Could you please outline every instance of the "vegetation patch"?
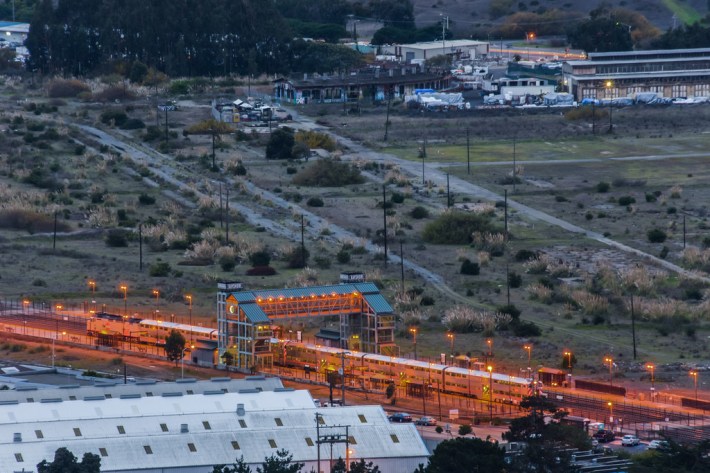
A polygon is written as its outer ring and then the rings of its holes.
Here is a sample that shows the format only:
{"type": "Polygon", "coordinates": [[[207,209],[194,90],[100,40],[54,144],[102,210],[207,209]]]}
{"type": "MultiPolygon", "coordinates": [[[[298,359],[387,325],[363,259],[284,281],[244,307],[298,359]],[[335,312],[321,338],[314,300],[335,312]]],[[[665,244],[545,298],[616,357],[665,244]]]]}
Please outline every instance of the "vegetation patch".
{"type": "Polygon", "coordinates": [[[298,185],[317,187],[336,187],[354,184],[360,184],[364,182],[364,178],[361,174],[358,168],[350,164],[332,159],[325,159],[311,164],[307,167],[295,175],[293,179],[293,184],[298,185]]]}

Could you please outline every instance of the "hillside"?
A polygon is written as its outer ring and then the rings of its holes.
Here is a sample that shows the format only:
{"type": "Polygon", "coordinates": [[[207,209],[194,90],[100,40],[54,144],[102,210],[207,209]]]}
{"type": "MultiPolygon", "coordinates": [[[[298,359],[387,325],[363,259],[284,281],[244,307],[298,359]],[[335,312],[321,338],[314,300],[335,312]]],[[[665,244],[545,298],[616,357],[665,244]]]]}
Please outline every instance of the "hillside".
{"type": "MultiPolygon", "coordinates": [[[[467,36],[473,29],[499,22],[501,19],[493,19],[490,14],[492,4],[497,5],[510,5],[509,12],[522,11],[535,12],[542,8],[547,9],[558,9],[562,11],[578,11],[586,14],[599,5],[601,1],[561,0],[525,0],[518,2],[511,0],[413,0],[416,22],[419,27],[425,27],[440,21],[441,14],[449,17],[453,22],[452,27],[458,36],[467,36]]],[[[700,0],[686,0],[681,2],[673,0],[622,0],[607,2],[614,7],[622,7],[637,11],[647,17],[651,23],[664,30],[673,25],[673,16],[675,12],[678,26],[685,20],[689,21],[705,16],[708,12],[708,5],[706,1],[700,0]]]]}

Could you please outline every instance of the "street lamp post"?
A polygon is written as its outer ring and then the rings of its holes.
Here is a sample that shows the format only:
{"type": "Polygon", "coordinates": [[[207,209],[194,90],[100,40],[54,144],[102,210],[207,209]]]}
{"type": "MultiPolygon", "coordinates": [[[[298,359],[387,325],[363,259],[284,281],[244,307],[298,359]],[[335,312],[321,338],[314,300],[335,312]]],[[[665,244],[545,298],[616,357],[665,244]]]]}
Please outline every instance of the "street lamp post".
{"type": "Polygon", "coordinates": [[[612,423],[613,423],[613,404],[610,400],[607,404],[609,408],[609,422],[612,423]]]}
{"type": "Polygon", "coordinates": [[[606,81],[605,83],[605,87],[607,91],[610,96],[609,101],[609,126],[608,133],[612,133],[613,131],[613,122],[612,118],[613,110],[613,97],[611,93],[611,89],[613,86],[613,82],[611,81],[606,81]]]}
{"type": "Polygon", "coordinates": [[[570,351],[565,351],[564,354],[565,357],[567,357],[567,362],[568,360],[567,366],[571,373],[572,367],[571,360],[572,352],[570,351]]]}
{"type": "Polygon", "coordinates": [[[451,355],[453,358],[454,354],[454,350],[455,334],[450,332],[448,334],[447,332],[447,337],[450,341],[450,349],[451,355]]]}
{"type": "Polygon", "coordinates": [[[527,351],[528,357],[528,364],[527,366],[529,370],[531,366],[531,355],[532,345],[528,344],[527,344],[523,346],[523,349],[527,351]]]}
{"type": "Polygon", "coordinates": [[[690,376],[692,376],[694,380],[695,398],[696,402],[698,399],[698,372],[694,370],[689,372],[690,376]]]}
{"type": "Polygon", "coordinates": [[[155,314],[156,318],[157,318],[159,311],[159,299],[160,291],[157,289],[153,289],[152,292],[153,295],[155,295],[155,314]]]}
{"type": "Polygon", "coordinates": [[[653,391],[655,388],[655,365],[651,363],[647,363],[649,364],[646,364],[646,369],[649,369],[651,373],[651,377],[652,389],[653,391]]]}
{"type": "Polygon", "coordinates": [[[416,361],[417,359],[417,328],[414,327],[409,329],[409,332],[412,333],[413,338],[414,358],[416,361]]]}
{"type": "Polygon", "coordinates": [[[493,420],[493,394],[492,379],[492,375],[493,367],[490,365],[487,366],[487,370],[489,373],[489,413],[491,424],[493,420]]]}
{"type": "Polygon", "coordinates": [[[192,344],[191,346],[183,348],[181,354],[181,379],[184,379],[184,357],[185,351],[191,350],[195,348],[194,347],[192,344]]]}
{"type": "Polygon", "coordinates": [[[610,386],[613,386],[613,369],[612,371],[613,365],[613,359],[610,357],[605,357],[604,362],[609,364],[609,376],[610,386]]]}
{"type": "Polygon", "coordinates": [[[124,304],[124,315],[127,315],[127,286],[125,285],[121,285],[120,288],[123,292],[124,304]]]}
{"type": "MultiPolygon", "coordinates": [[[[185,298],[188,302],[189,306],[189,324],[191,327],[192,323],[192,303],[193,299],[192,295],[186,295],[185,298]]],[[[190,335],[190,342],[192,345],[192,330],[191,328],[190,335]]]]}
{"type": "Polygon", "coordinates": [[[488,348],[488,357],[492,357],[493,355],[493,340],[489,338],[486,341],[488,348]]]}

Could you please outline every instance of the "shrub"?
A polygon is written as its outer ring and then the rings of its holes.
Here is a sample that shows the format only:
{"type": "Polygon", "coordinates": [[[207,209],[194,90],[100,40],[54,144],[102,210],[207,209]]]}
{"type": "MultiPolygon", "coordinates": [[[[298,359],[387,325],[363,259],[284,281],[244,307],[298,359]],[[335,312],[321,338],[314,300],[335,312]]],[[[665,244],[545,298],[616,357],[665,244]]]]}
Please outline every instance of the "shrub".
{"type": "Polygon", "coordinates": [[[458,433],[460,436],[464,436],[470,434],[473,430],[470,424],[463,424],[459,426],[458,433]]]}
{"type": "Polygon", "coordinates": [[[297,167],[289,166],[286,168],[286,172],[288,175],[292,175],[297,173],[298,171],[297,167]]]}
{"type": "Polygon", "coordinates": [[[462,263],[460,269],[460,273],[466,275],[480,275],[480,264],[473,262],[466,258],[462,263]]]}
{"type": "Polygon", "coordinates": [[[332,137],[325,133],[314,131],[298,131],[294,137],[297,142],[305,144],[310,149],[321,148],[331,152],[337,150],[337,144],[332,137]]]}
{"type": "Polygon", "coordinates": [[[636,201],[635,198],[627,195],[628,196],[623,196],[619,197],[618,202],[619,206],[627,206],[637,202],[636,201]]]}
{"type": "Polygon", "coordinates": [[[516,321],[510,324],[510,328],[511,327],[515,336],[520,337],[524,337],[541,336],[542,332],[540,328],[534,322],[526,321],[516,321]]]}
{"type": "Polygon", "coordinates": [[[556,195],[555,197],[555,201],[558,202],[567,202],[568,200],[567,198],[561,195],[556,195]]]}
{"type": "Polygon", "coordinates": [[[345,264],[349,263],[351,259],[351,253],[345,250],[346,249],[342,249],[337,253],[336,257],[337,261],[341,264],[345,264]]]}
{"type": "Polygon", "coordinates": [[[608,192],[611,186],[608,182],[600,181],[596,186],[596,190],[600,193],[604,193],[608,192]]]}
{"type": "Polygon", "coordinates": [[[435,303],[434,297],[426,295],[421,298],[420,303],[421,306],[433,306],[435,303]]]}
{"type": "Polygon", "coordinates": [[[405,198],[404,194],[398,192],[394,192],[391,197],[391,202],[396,204],[400,204],[404,202],[405,198]]]}
{"type": "Polygon", "coordinates": [[[661,259],[665,259],[668,255],[670,250],[669,249],[668,247],[664,245],[659,255],[659,256],[661,259]]]}
{"type": "Polygon", "coordinates": [[[496,307],[496,311],[500,313],[510,315],[513,320],[514,321],[520,318],[521,312],[514,304],[505,305],[496,307]]]}
{"type": "Polygon", "coordinates": [[[148,195],[144,193],[141,193],[138,198],[139,203],[142,205],[150,205],[155,204],[156,199],[152,196],[148,195]]]}
{"type": "Polygon", "coordinates": [[[657,201],[657,197],[652,193],[646,193],[645,195],[645,199],[647,203],[652,203],[657,201]]]}
{"type": "Polygon", "coordinates": [[[533,251],[525,249],[520,249],[515,255],[515,260],[519,262],[524,262],[528,261],[537,257],[537,253],[533,251]]]}
{"type": "Polygon", "coordinates": [[[226,272],[229,272],[235,269],[236,264],[236,258],[231,254],[223,254],[219,259],[219,263],[222,270],[226,272]]]}
{"type": "Polygon", "coordinates": [[[101,122],[108,125],[112,123],[118,126],[123,125],[128,119],[128,117],[124,111],[117,109],[110,109],[101,113],[100,118],[101,122]]]}
{"type": "Polygon", "coordinates": [[[677,208],[675,207],[668,207],[667,212],[667,214],[676,214],[677,212],[677,208]]]}
{"type": "Polygon", "coordinates": [[[308,259],[311,256],[307,249],[302,248],[301,246],[297,246],[285,256],[288,262],[288,268],[293,269],[298,269],[306,267],[308,259]]]}
{"type": "Polygon", "coordinates": [[[170,264],[166,262],[156,262],[149,267],[149,275],[152,277],[166,277],[170,275],[171,269],[170,264]]]}
{"type": "Polygon", "coordinates": [[[128,119],[122,124],[120,126],[121,129],[128,130],[141,129],[145,128],[145,124],[142,120],[134,118],[129,118],[131,119],[128,119]]]}
{"type": "Polygon", "coordinates": [[[88,85],[78,80],[71,80],[55,79],[48,85],[48,96],[52,98],[66,98],[75,97],[83,92],[90,92],[90,89],[88,85]]]}
{"type": "Polygon", "coordinates": [[[234,176],[235,175],[240,176],[244,176],[247,174],[247,170],[243,163],[240,160],[233,169],[234,176]]]}
{"type": "Polygon", "coordinates": [[[271,258],[270,252],[263,250],[252,253],[248,256],[253,267],[267,266],[270,264],[271,258]]]}
{"type": "Polygon", "coordinates": [[[587,220],[591,220],[595,217],[594,216],[592,212],[587,212],[585,215],[585,219],[587,220]]]}
{"type": "Polygon", "coordinates": [[[314,256],[314,261],[317,267],[321,269],[329,269],[331,266],[331,259],[325,256],[314,256]]]}
{"type": "Polygon", "coordinates": [[[667,234],[663,230],[655,228],[648,231],[647,234],[648,241],[652,243],[660,243],[664,242],[667,238],[667,234]]]}
{"type": "Polygon", "coordinates": [[[323,207],[324,205],[323,199],[317,196],[313,196],[306,201],[307,205],[311,207],[323,207]]]}
{"type": "Polygon", "coordinates": [[[280,128],[272,132],[266,147],[266,159],[290,160],[293,159],[292,150],[294,146],[294,136],[292,132],[285,129],[280,128]]]}
{"type": "Polygon", "coordinates": [[[510,272],[508,275],[508,281],[507,281],[510,288],[517,288],[521,287],[522,283],[522,276],[518,274],[515,272],[510,272]]]}
{"type": "Polygon", "coordinates": [[[130,100],[135,98],[135,94],[129,89],[123,86],[112,86],[107,88],[96,94],[95,93],[94,99],[101,102],[115,102],[125,100],[130,100]]]}
{"type": "Polygon", "coordinates": [[[124,247],[128,246],[128,240],[126,231],[121,229],[110,229],[107,234],[105,240],[106,245],[110,247],[124,247]]]}
{"type": "Polygon", "coordinates": [[[497,230],[491,221],[491,217],[487,215],[456,212],[450,212],[440,215],[436,220],[428,223],[423,232],[422,237],[427,243],[444,244],[466,244],[471,243],[473,234],[487,232],[495,233],[497,230]]]}
{"type": "Polygon", "coordinates": [[[336,187],[363,183],[364,179],[358,168],[348,163],[339,161],[332,159],[323,159],[310,165],[295,175],[292,182],[296,185],[312,186],[317,187],[336,187]]]}
{"type": "Polygon", "coordinates": [[[410,215],[412,218],[417,219],[421,219],[429,217],[429,213],[427,209],[421,206],[416,206],[411,210],[410,215]]]}
{"type": "MultiPolygon", "coordinates": [[[[38,232],[52,232],[54,225],[54,217],[50,214],[37,213],[30,210],[18,209],[0,209],[0,228],[22,230],[26,231],[31,234],[38,232]]],[[[71,230],[71,227],[62,221],[57,221],[57,231],[63,232],[71,230]]]]}
{"type": "Polygon", "coordinates": [[[276,274],[276,270],[269,266],[256,266],[251,268],[246,271],[246,275],[253,276],[270,276],[276,274]]]}

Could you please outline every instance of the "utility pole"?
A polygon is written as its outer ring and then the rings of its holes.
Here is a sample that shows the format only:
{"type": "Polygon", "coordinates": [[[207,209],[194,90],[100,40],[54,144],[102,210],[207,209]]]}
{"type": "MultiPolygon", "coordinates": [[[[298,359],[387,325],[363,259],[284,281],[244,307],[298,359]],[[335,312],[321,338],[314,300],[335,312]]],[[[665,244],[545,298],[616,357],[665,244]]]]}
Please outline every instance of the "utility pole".
{"type": "Polygon", "coordinates": [[[466,132],[466,136],[467,156],[467,174],[470,175],[470,145],[469,134],[469,130],[467,127],[466,132]]]}
{"type": "Polygon", "coordinates": [[[632,330],[633,352],[633,357],[635,361],[637,357],[636,335],[635,330],[635,319],[634,302],[633,293],[631,293],[630,298],[631,322],[632,320],[632,330]]]}
{"type": "Polygon", "coordinates": [[[57,212],[55,209],[54,216],[53,235],[53,250],[57,249],[56,248],[56,244],[57,224],[57,212]]]}
{"type": "Polygon", "coordinates": [[[306,263],[305,243],[304,238],[304,217],[305,216],[301,215],[301,246],[302,264],[305,269],[306,263]]]}
{"type": "Polygon", "coordinates": [[[227,247],[229,244],[229,186],[226,186],[226,195],[225,208],[226,220],[225,224],[226,230],[226,239],[227,247]]]}
{"type": "Polygon", "coordinates": [[[516,191],[517,172],[516,159],[516,137],[514,137],[513,140],[513,193],[517,192],[516,191]]]}
{"type": "Polygon", "coordinates": [[[403,240],[400,240],[400,257],[401,279],[401,291],[404,296],[405,291],[404,272],[404,266],[403,245],[403,240]]]}
{"type": "Polygon", "coordinates": [[[504,216],[505,234],[506,242],[508,239],[508,202],[507,189],[504,189],[504,216]]]}
{"type": "Polygon", "coordinates": [[[340,368],[342,378],[341,381],[341,390],[342,388],[341,396],[341,400],[342,406],[345,406],[345,381],[346,377],[345,372],[345,355],[350,353],[348,352],[342,351],[340,355],[341,357],[341,370],[340,368]]]}
{"type": "Polygon", "coordinates": [[[142,271],[143,267],[143,262],[142,241],[142,223],[139,223],[139,270],[142,271]]]}
{"type": "Polygon", "coordinates": [[[446,173],[447,185],[447,208],[450,208],[451,206],[450,186],[450,184],[449,173],[446,173]]]}
{"type": "Polygon", "coordinates": [[[386,187],[387,186],[383,185],[383,218],[384,226],[383,224],[384,247],[384,261],[385,267],[387,264],[387,224],[386,201],[386,187]]]}
{"type": "Polygon", "coordinates": [[[388,92],[387,107],[386,118],[385,129],[384,140],[385,142],[389,139],[388,138],[389,118],[390,113],[391,97],[391,92],[388,92]]]}
{"type": "Polygon", "coordinates": [[[220,228],[223,228],[223,208],[222,189],[222,184],[220,181],[219,186],[219,192],[220,212],[220,228]]]}

